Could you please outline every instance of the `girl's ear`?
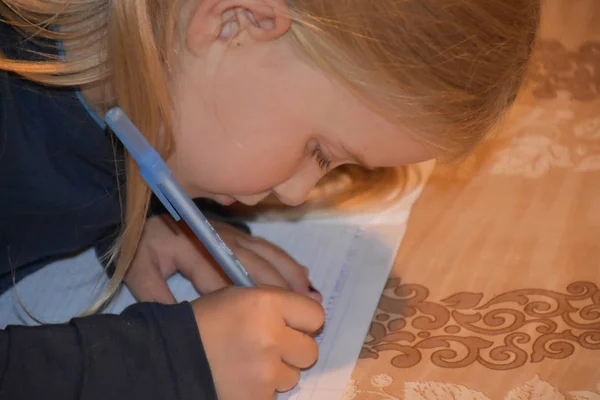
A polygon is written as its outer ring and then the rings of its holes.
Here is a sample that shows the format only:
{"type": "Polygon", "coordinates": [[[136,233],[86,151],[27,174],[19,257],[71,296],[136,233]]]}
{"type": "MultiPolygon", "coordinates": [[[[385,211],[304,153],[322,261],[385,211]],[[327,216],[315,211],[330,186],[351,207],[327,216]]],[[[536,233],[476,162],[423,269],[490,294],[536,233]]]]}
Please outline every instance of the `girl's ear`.
{"type": "Polygon", "coordinates": [[[274,40],[285,34],[290,28],[292,22],[286,0],[202,0],[196,8],[190,10],[185,36],[186,45],[190,52],[197,54],[217,40],[229,42],[235,38],[238,45],[244,42],[254,42],[274,40]]]}

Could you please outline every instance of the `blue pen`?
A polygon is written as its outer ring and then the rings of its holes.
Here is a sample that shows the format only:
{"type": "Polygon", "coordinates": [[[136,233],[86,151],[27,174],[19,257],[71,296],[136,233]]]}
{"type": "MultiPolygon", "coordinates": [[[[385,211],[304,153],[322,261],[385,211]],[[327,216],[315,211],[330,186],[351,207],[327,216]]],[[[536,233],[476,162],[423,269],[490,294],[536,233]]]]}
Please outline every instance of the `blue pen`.
{"type": "Polygon", "coordinates": [[[206,218],[172,175],[165,162],[128,117],[122,109],[117,107],[108,111],[105,116],[106,123],[117,136],[140,167],[141,174],[152,190],[177,222],[182,218],[219,264],[235,285],[242,286],[257,286],[241,263],[210,224],[206,218]]]}

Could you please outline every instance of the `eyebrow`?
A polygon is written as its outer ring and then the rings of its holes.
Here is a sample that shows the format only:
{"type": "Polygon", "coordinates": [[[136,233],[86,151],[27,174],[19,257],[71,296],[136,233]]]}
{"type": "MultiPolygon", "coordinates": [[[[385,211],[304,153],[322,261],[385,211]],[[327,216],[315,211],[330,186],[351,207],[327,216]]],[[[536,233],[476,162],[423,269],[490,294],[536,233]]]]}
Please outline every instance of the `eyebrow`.
{"type": "Polygon", "coordinates": [[[362,157],[351,151],[345,146],[342,144],[341,146],[348,155],[349,155],[353,162],[354,162],[363,168],[367,170],[374,170],[375,168],[369,165],[362,157]]]}

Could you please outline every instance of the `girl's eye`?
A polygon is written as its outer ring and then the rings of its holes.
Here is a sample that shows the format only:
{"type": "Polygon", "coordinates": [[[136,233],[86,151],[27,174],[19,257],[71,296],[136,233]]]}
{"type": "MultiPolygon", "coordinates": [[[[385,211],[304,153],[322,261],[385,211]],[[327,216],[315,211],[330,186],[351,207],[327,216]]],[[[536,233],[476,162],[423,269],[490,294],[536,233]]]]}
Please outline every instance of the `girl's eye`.
{"type": "Polygon", "coordinates": [[[328,171],[331,164],[331,160],[324,154],[320,146],[321,145],[317,145],[312,152],[312,156],[316,161],[319,167],[325,171],[328,171]]]}

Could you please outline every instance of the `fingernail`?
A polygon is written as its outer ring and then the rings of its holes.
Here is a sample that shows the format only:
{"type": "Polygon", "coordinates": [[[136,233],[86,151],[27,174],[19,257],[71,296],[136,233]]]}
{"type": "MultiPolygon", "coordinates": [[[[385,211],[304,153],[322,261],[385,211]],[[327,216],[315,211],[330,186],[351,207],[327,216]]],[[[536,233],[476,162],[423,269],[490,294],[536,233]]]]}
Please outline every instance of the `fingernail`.
{"type": "Polygon", "coordinates": [[[323,297],[319,291],[315,289],[312,285],[309,285],[309,291],[308,296],[312,298],[319,303],[323,301],[323,297]]]}

